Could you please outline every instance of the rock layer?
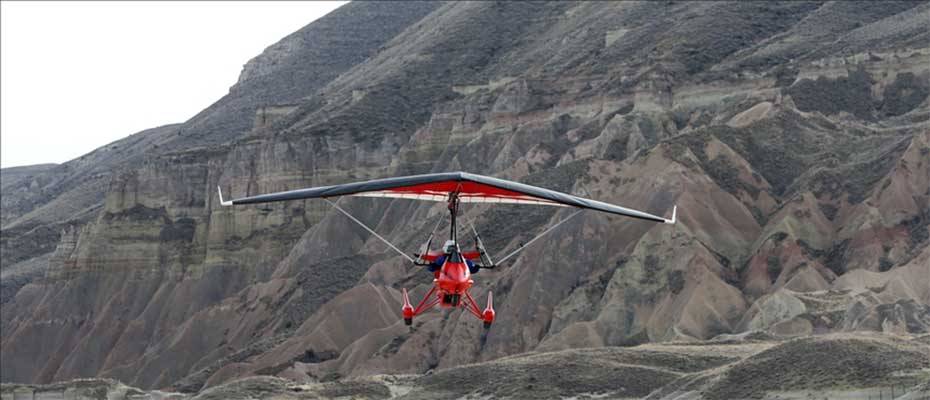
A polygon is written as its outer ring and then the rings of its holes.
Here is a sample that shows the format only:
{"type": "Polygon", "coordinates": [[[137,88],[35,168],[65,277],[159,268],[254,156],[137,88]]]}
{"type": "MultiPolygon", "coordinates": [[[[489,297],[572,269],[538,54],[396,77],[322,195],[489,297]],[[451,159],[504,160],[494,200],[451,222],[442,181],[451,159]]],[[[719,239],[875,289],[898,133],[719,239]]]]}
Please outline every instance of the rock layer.
{"type": "MultiPolygon", "coordinates": [[[[930,105],[925,84],[930,77],[930,36],[918,21],[930,17],[928,3],[890,3],[875,10],[870,3],[559,3],[352,3],[284,39],[247,64],[231,93],[189,121],[141,132],[65,164],[3,172],[3,287],[0,380],[39,383],[82,377],[113,377],[138,387],[195,391],[248,375],[277,375],[303,381],[393,373],[418,373],[534,351],[705,339],[755,330],[782,336],[865,330],[914,335],[929,329],[930,105]],[[679,225],[658,225],[588,213],[569,222],[500,269],[479,273],[475,292],[494,291],[499,318],[485,336],[478,323],[457,312],[430,312],[406,330],[399,318],[400,288],[424,294],[430,278],[320,202],[308,201],[230,208],[219,208],[216,185],[231,197],[394,175],[461,170],[511,179],[662,214],[679,205],[679,225]]],[[[406,249],[414,249],[444,212],[443,205],[347,198],[339,203],[406,249]]],[[[502,254],[568,215],[569,210],[507,206],[466,208],[491,250],[502,254]]]]}

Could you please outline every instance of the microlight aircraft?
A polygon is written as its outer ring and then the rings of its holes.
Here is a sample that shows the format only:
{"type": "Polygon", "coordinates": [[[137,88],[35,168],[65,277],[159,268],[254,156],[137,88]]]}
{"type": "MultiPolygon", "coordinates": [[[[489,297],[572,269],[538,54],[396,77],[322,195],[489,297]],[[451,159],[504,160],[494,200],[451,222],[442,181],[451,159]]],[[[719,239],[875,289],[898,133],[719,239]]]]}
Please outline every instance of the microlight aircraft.
{"type": "Polygon", "coordinates": [[[677,208],[673,208],[671,218],[667,219],[640,211],[521,183],[464,172],[449,172],[397,177],[328,186],[299,189],[224,201],[220,187],[218,189],[221,205],[226,206],[321,198],[414,264],[427,267],[434,275],[432,288],[414,309],[404,288],[402,292],[403,298],[402,314],[405,323],[411,326],[413,318],[438,305],[443,308],[462,308],[484,322],[484,327],[489,329],[495,317],[490,290],[488,294],[486,307],[482,310],[469,292],[474,282],[472,276],[480,270],[494,268],[513,256],[530,244],[584,210],[591,210],[667,224],[675,224],[677,208]],[[450,215],[450,237],[440,250],[430,250],[433,234],[413,256],[407,254],[329,199],[342,196],[393,198],[446,202],[450,215]],[[471,228],[474,237],[475,250],[464,252],[459,248],[457,237],[457,217],[461,203],[481,203],[559,206],[573,208],[575,212],[550,227],[496,262],[488,254],[473,224],[471,228]]]}

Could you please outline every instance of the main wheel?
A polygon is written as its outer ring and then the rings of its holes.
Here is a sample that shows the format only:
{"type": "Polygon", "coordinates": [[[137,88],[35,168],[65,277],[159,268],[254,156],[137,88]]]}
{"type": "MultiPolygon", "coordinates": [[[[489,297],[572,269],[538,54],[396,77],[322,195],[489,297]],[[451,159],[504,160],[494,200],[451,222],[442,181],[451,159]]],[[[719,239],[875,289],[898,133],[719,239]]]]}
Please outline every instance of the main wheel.
{"type": "Polygon", "coordinates": [[[410,326],[412,325],[412,318],[404,318],[404,321],[405,325],[410,326]]]}
{"type": "Polygon", "coordinates": [[[492,322],[488,322],[486,320],[483,324],[485,330],[489,330],[492,324],[492,322]]]}

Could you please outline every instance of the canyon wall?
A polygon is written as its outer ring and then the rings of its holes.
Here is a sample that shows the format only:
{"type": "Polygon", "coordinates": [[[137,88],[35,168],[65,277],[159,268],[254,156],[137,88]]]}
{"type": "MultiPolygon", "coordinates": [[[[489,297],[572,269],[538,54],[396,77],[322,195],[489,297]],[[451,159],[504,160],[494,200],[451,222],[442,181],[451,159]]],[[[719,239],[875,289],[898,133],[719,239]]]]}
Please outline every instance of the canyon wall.
{"type": "MultiPolygon", "coordinates": [[[[267,375],[316,380],[384,373],[417,373],[528,352],[683,340],[694,341],[757,330],[785,337],[863,330],[915,335],[930,330],[930,35],[923,24],[930,16],[927,2],[861,2],[379,3],[353,2],[278,42],[247,64],[230,93],[189,121],[143,131],[64,164],[3,170],[1,381],[43,383],[81,377],[113,377],[136,387],[195,391],[242,376],[267,375]],[[660,225],[591,213],[572,219],[501,268],[477,274],[475,293],[494,292],[498,318],[489,332],[460,312],[430,312],[408,329],[400,320],[400,289],[422,296],[431,279],[320,200],[220,208],[215,187],[232,197],[397,175],[458,170],[497,176],[665,215],[677,204],[679,224],[660,225]]],[[[343,199],[339,203],[403,248],[415,250],[445,211],[444,205],[399,200],[343,199]]],[[[466,206],[463,219],[474,222],[491,252],[503,254],[570,214],[570,209],[506,206],[466,206]]]]}

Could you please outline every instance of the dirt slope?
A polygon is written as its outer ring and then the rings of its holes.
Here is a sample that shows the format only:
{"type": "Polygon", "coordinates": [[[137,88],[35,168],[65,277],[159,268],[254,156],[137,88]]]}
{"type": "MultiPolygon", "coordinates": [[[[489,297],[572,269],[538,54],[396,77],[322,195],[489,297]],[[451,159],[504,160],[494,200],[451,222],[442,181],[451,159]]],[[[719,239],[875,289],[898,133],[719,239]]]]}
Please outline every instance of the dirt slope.
{"type": "Polygon", "coordinates": [[[273,377],[251,377],[216,386],[196,394],[145,392],[111,381],[65,382],[53,385],[4,385],[0,390],[4,400],[13,394],[42,396],[65,390],[94,398],[126,399],[141,395],[154,399],[326,399],[349,398],[387,399],[455,399],[478,398],[527,399],[553,398],[670,399],[683,398],[696,399],[801,398],[853,398],[883,392],[888,396],[892,387],[901,395],[917,398],[930,394],[922,383],[930,379],[930,346],[918,340],[886,335],[836,334],[811,338],[777,341],[741,338],[720,339],[703,343],[682,343],[650,344],[627,348],[607,347],[533,353],[435,371],[422,375],[380,375],[329,382],[299,382],[273,377]]]}

